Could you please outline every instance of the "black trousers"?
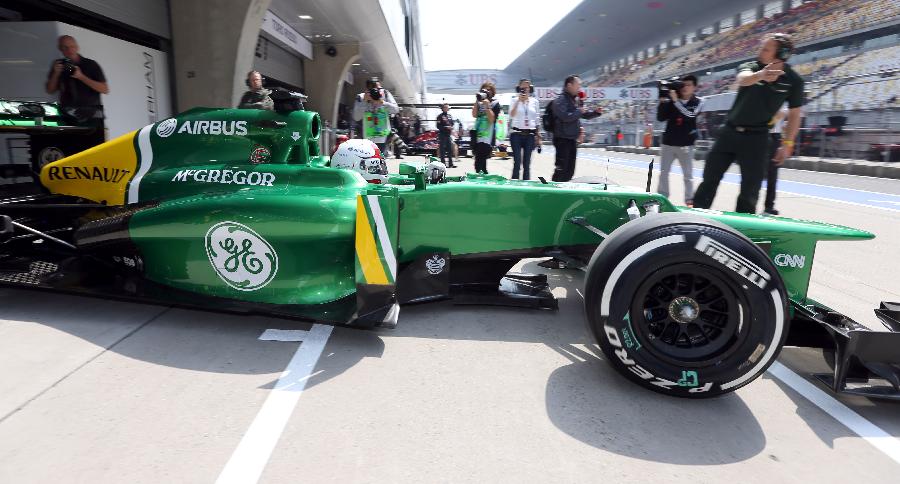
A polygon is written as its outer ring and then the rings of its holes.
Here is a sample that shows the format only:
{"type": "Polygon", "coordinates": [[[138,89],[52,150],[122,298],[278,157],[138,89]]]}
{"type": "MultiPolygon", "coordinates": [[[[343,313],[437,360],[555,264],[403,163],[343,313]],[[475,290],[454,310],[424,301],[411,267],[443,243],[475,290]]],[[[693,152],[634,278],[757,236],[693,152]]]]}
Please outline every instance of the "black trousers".
{"type": "Polygon", "coordinates": [[[439,134],[438,138],[439,142],[439,151],[440,161],[444,162],[446,157],[451,165],[453,161],[452,156],[452,149],[451,136],[448,134],[439,134]]]}
{"type": "Polygon", "coordinates": [[[492,156],[493,148],[491,144],[479,142],[475,144],[473,151],[474,159],[474,168],[477,173],[488,173],[487,168],[487,160],[492,156]]]}
{"type": "Polygon", "coordinates": [[[769,210],[774,209],[774,205],[776,194],[778,172],[779,166],[771,162],[781,144],[781,133],[771,133],[769,136],[769,141],[767,153],[767,160],[769,161],[767,177],[767,183],[766,196],[764,204],[764,208],[769,210]]]}
{"type": "Polygon", "coordinates": [[[510,136],[510,143],[513,154],[514,161],[511,179],[519,179],[520,169],[522,173],[522,180],[530,180],[530,165],[532,153],[536,142],[534,133],[522,132],[514,131],[510,136]]]}
{"type": "Polygon", "coordinates": [[[766,159],[768,144],[768,135],[767,131],[751,132],[740,132],[726,125],[721,128],[718,136],[711,150],[707,155],[704,169],[703,180],[694,195],[694,208],[710,208],[714,199],[721,179],[732,163],[736,161],[740,165],[741,176],[740,191],[736,205],[736,212],[755,213],[762,182],[770,161],[766,159]]]}
{"type": "Polygon", "coordinates": [[[564,182],[571,180],[574,175],[575,167],[576,153],[577,149],[576,140],[572,139],[553,137],[553,143],[555,150],[555,169],[552,178],[553,181],[564,182]]]}

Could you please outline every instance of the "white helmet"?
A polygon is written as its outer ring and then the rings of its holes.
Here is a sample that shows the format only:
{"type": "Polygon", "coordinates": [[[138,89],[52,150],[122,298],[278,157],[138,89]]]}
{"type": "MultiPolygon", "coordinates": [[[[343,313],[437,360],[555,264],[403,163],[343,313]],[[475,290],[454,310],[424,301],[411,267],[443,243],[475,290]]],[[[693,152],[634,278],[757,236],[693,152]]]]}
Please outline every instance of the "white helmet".
{"type": "Polygon", "coordinates": [[[388,173],[387,166],[377,145],[370,140],[362,139],[351,139],[341,143],[332,156],[330,165],[335,168],[347,169],[359,172],[368,182],[381,183],[386,181],[388,173]]]}
{"type": "Polygon", "coordinates": [[[432,160],[425,167],[425,173],[428,183],[434,184],[443,182],[446,174],[446,165],[440,161],[432,160]]]}

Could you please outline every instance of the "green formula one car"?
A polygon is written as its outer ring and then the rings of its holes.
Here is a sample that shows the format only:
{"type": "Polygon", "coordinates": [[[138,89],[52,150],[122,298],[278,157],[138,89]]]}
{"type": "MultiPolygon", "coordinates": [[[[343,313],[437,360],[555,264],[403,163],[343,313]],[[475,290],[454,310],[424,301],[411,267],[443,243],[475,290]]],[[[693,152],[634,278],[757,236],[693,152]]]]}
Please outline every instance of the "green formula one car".
{"type": "Polygon", "coordinates": [[[657,193],[610,184],[519,181],[483,174],[442,178],[432,165],[401,164],[400,174],[384,175],[377,154],[352,144],[341,154],[342,163],[357,155],[359,169],[338,168],[319,152],[320,119],[316,113],[282,107],[279,111],[198,108],[45,166],[39,175],[43,194],[0,198],[0,280],[3,284],[219,310],[247,311],[359,327],[394,327],[403,304],[449,299],[468,304],[495,304],[551,310],[557,306],[544,276],[509,272],[523,258],[538,258],[586,271],[584,294],[587,321],[610,364],[627,378],[648,389],[673,396],[701,398],[733,391],[757,378],[776,358],[783,345],[822,347],[833,356],[834,373],[823,377],[833,390],[896,398],[900,384],[900,305],[886,303],[875,311],[890,331],[877,333],[806,297],[817,241],[870,240],[872,233],[829,224],[677,207],[657,193]]]}

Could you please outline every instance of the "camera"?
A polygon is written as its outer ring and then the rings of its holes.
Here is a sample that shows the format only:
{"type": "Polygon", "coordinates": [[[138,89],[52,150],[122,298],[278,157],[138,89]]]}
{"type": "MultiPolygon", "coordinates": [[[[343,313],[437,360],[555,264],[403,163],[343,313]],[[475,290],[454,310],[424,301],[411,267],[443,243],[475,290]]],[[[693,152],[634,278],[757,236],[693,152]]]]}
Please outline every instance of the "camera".
{"type": "Polygon", "coordinates": [[[305,94],[275,87],[268,96],[272,99],[275,111],[279,113],[284,114],[295,111],[300,111],[305,110],[304,104],[308,98],[305,94]]]}
{"type": "Polygon", "coordinates": [[[665,98],[669,97],[669,91],[675,91],[676,93],[684,87],[684,83],[680,77],[676,76],[671,78],[657,81],[658,82],[659,96],[661,98],[665,98]]]}
{"type": "Polygon", "coordinates": [[[480,89],[476,94],[476,98],[478,102],[480,102],[486,99],[490,98],[489,92],[484,89],[480,89]]]}
{"type": "Polygon", "coordinates": [[[373,87],[369,89],[369,94],[372,99],[377,101],[381,99],[382,97],[381,89],[373,87]]]}
{"type": "Polygon", "coordinates": [[[66,57],[62,57],[64,58],[58,59],[58,62],[62,63],[63,67],[63,71],[62,71],[64,75],[70,75],[74,73],[76,67],[72,60],[66,57]]]}

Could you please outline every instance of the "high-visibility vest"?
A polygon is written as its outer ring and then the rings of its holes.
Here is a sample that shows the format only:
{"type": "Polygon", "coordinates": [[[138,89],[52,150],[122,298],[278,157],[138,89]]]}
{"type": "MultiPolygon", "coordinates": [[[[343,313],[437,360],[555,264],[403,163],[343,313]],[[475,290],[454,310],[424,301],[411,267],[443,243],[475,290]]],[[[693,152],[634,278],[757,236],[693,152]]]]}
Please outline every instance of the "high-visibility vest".
{"type": "Polygon", "coordinates": [[[373,111],[367,111],[363,119],[363,134],[366,139],[385,138],[390,134],[391,129],[388,109],[382,106],[373,111]]]}

